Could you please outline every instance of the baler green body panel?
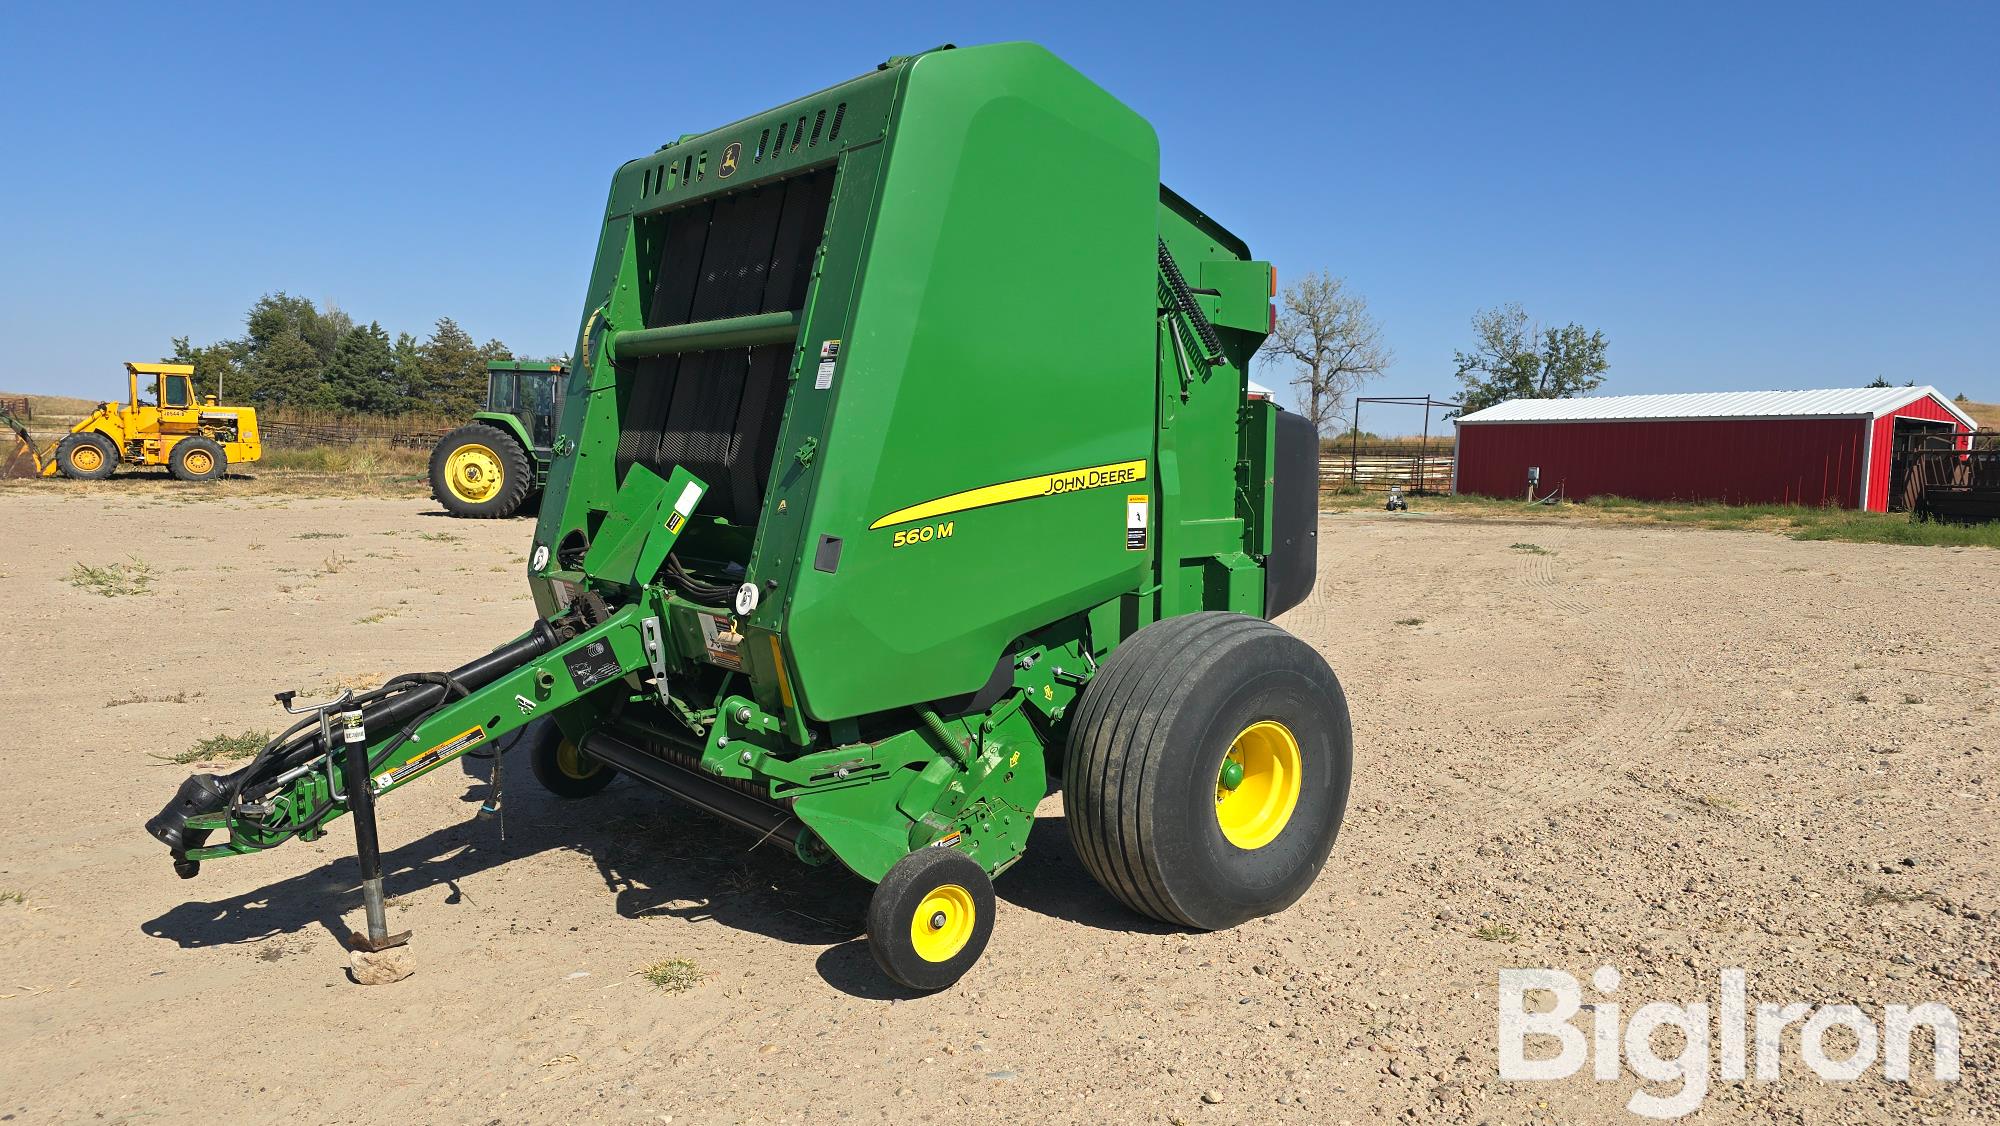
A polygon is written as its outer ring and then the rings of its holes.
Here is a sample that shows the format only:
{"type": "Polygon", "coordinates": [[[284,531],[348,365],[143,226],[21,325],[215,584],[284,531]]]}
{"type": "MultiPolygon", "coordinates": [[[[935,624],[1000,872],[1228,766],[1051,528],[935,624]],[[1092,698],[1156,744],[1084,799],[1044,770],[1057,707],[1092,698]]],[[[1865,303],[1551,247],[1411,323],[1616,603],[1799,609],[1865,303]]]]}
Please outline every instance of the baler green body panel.
{"type": "Polygon", "coordinates": [[[914,61],[887,146],[876,214],[829,388],[802,380],[794,394],[830,398],[833,420],[820,450],[810,517],[794,557],[814,553],[823,535],[843,542],[837,570],[798,569],[780,627],[790,641],[806,711],[815,718],[834,719],[973,692],[986,682],[1014,638],[1141,587],[1151,553],[1127,548],[1127,496],[1148,493],[1154,431],[1152,362],[1158,145],[1150,124],[1038,47],[937,52],[914,61]],[[1092,474],[1085,488],[981,506],[977,495],[920,519],[884,519],[926,502],[1016,481],[1092,474]]]}

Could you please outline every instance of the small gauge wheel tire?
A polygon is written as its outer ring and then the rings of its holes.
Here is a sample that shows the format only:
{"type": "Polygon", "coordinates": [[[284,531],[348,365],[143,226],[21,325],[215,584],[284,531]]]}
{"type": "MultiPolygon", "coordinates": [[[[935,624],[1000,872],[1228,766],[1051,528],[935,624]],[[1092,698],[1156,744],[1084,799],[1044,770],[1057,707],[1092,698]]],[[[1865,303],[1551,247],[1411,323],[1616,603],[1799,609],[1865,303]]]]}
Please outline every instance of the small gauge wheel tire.
{"type": "Polygon", "coordinates": [[[576,800],[593,796],[607,787],[619,774],[615,767],[587,755],[550,720],[538,720],[524,730],[523,739],[530,742],[530,768],[538,781],[551,793],[566,800],[576,800]]]}
{"type": "Polygon", "coordinates": [[[899,860],[875,889],[868,908],[868,945],[876,963],[892,981],[919,992],[935,992],[952,986],[978,961],[992,934],[995,904],[991,881],[982,867],[963,852],[946,847],[918,849],[899,860]]]}
{"type": "Polygon", "coordinates": [[[68,435],[58,446],[55,457],[59,471],[66,477],[82,480],[99,480],[110,477],[119,461],[117,448],[104,436],[92,432],[68,435]]]}
{"type": "Polygon", "coordinates": [[[168,457],[168,471],[177,480],[191,482],[217,480],[227,474],[227,458],[223,446],[206,436],[190,436],[175,444],[168,457]]]}

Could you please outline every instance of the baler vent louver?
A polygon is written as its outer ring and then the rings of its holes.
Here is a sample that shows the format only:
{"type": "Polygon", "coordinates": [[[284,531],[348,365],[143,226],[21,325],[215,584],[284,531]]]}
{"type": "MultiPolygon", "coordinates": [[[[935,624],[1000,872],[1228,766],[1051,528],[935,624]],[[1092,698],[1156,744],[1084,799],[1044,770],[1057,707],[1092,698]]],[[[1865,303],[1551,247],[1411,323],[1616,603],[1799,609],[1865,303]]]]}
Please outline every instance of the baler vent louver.
{"type": "MultiPolygon", "coordinates": [[[[841,101],[830,111],[821,108],[812,114],[809,134],[807,116],[801,115],[794,121],[781,122],[777,127],[775,138],[770,128],[760,130],[749,163],[763,164],[767,157],[775,160],[782,155],[816,148],[823,141],[832,145],[840,140],[847,104],[841,101]]],[[[677,160],[669,160],[645,171],[642,181],[642,199],[664,194],[706,179],[707,151],[677,160]]]]}

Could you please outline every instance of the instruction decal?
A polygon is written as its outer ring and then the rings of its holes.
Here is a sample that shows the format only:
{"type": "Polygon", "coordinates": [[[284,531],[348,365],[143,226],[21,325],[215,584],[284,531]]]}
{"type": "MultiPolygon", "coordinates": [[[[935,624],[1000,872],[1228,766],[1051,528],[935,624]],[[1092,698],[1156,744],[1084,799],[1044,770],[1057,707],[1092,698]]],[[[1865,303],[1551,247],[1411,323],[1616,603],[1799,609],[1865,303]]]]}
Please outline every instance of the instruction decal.
{"type": "Polygon", "coordinates": [[[377,776],[374,780],[378,791],[408,780],[463,753],[486,739],[484,726],[475,726],[409,759],[395,769],[377,776]]]}
{"type": "Polygon", "coordinates": [[[622,669],[607,640],[599,639],[566,655],[564,663],[574,685],[579,692],[584,692],[605,681],[621,675],[622,669]]]}
{"type": "Polygon", "coordinates": [[[740,671],[743,667],[740,652],[741,635],[730,620],[718,615],[704,613],[697,615],[704,637],[704,644],[709,656],[714,663],[740,671]]]}
{"type": "Polygon", "coordinates": [[[831,386],[841,349],[842,341],[838,339],[830,339],[822,342],[820,349],[820,361],[817,368],[814,386],[815,390],[828,390],[831,386]]]}
{"type": "Polygon", "coordinates": [[[1134,551],[1146,550],[1149,501],[1149,496],[1141,494],[1128,494],[1126,501],[1126,532],[1125,545],[1127,550],[1134,551]]]}
{"type": "Polygon", "coordinates": [[[515,701],[517,707],[523,715],[530,714],[535,711],[537,706],[536,702],[521,694],[516,694],[515,701]]]}

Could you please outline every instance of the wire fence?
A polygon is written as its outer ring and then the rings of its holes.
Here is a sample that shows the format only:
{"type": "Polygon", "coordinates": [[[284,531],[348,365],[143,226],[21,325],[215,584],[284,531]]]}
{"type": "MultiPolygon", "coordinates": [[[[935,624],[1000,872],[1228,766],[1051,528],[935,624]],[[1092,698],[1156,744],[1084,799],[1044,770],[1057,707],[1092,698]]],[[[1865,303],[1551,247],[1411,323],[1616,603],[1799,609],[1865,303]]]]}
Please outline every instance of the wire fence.
{"type": "Polygon", "coordinates": [[[454,415],[423,413],[396,415],[364,415],[279,408],[258,411],[258,425],[264,442],[275,447],[294,448],[367,442],[377,442],[399,447],[429,448],[466,419],[454,415]]]}

